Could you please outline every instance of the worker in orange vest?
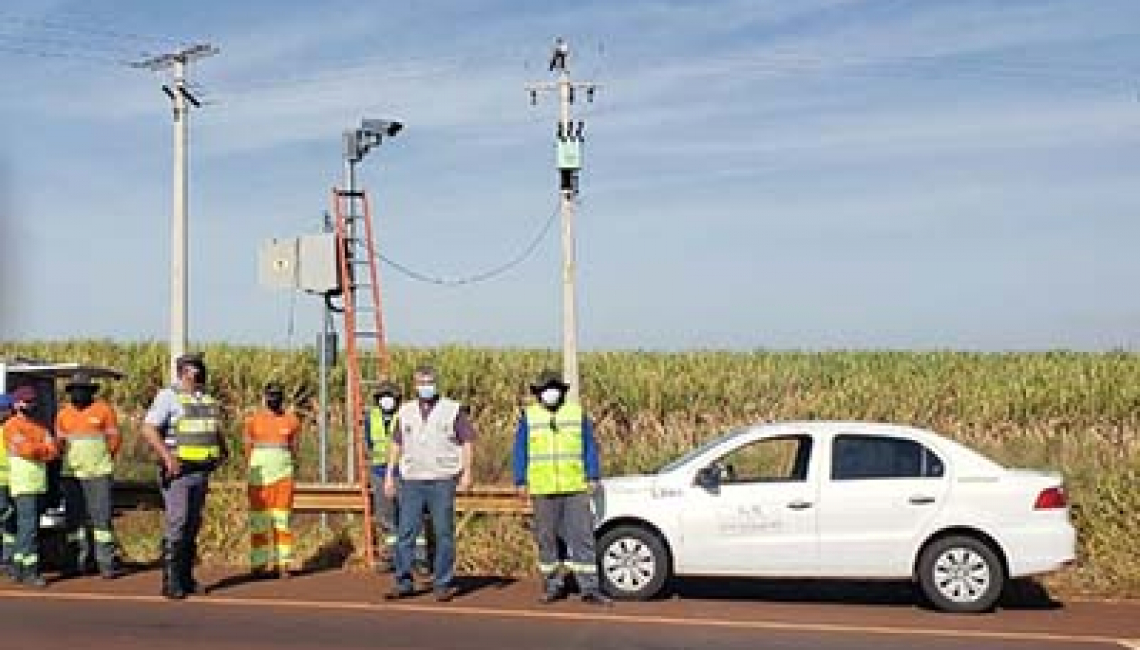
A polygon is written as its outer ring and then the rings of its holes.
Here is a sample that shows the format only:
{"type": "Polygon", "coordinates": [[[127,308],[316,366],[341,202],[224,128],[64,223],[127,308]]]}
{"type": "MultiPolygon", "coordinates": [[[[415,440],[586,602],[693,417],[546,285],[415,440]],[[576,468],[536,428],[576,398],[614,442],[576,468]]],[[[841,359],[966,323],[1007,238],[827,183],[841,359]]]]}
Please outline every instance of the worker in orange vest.
{"type": "Polygon", "coordinates": [[[94,399],[99,387],[87,373],[79,372],[64,386],[71,402],[57,412],[55,429],[62,451],[62,485],[66,506],[70,568],[68,573],[80,575],[86,572],[93,558],[103,579],[113,579],[122,575],[112,524],[112,487],[115,457],[121,445],[121,438],[114,409],[104,401],[94,399]]]}
{"type": "Polygon", "coordinates": [[[251,573],[254,577],[261,578],[274,576],[289,577],[293,569],[293,539],[290,523],[293,508],[294,484],[298,454],[298,443],[301,424],[295,414],[284,410],[284,390],[280,384],[272,382],[265,387],[264,398],[265,408],[247,419],[244,430],[244,446],[248,469],[248,488],[251,541],[250,547],[251,573]]]}
{"type": "Polygon", "coordinates": [[[36,390],[30,386],[21,386],[14,391],[13,396],[16,414],[4,424],[3,431],[10,467],[11,493],[15,502],[17,529],[13,560],[16,580],[25,585],[40,588],[46,587],[46,581],[40,572],[38,530],[48,484],[46,463],[57,458],[58,448],[49,430],[34,418],[37,401],[36,390]]]}

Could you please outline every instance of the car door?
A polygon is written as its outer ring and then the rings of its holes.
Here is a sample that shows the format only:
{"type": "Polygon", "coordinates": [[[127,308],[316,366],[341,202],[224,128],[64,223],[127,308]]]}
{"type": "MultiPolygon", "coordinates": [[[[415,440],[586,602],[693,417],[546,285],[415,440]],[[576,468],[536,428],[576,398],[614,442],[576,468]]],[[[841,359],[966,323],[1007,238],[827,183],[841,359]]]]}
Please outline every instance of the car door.
{"type": "Polygon", "coordinates": [[[684,573],[746,575],[810,575],[818,569],[816,518],[816,472],[812,468],[813,437],[805,434],[768,436],[729,449],[711,465],[719,472],[718,480],[690,486],[681,517],[682,544],[677,561],[678,571],[684,573]]]}
{"type": "Polygon", "coordinates": [[[906,577],[912,574],[912,562],[917,544],[945,502],[949,487],[946,464],[935,451],[918,441],[902,435],[839,432],[829,442],[829,470],[820,487],[818,512],[820,553],[824,575],[859,577],[906,577]]]}

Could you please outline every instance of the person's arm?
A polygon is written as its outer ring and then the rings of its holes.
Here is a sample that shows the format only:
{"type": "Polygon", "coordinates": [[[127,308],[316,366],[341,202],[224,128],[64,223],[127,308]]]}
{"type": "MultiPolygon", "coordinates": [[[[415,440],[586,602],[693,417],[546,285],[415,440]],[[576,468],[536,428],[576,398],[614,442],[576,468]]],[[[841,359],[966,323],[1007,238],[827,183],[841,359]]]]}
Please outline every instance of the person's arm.
{"type": "Polygon", "coordinates": [[[520,418],[516,429],[512,460],[514,483],[521,497],[527,495],[527,469],[529,461],[529,427],[524,413],[520,418]]]}
{"type": "Polygon", "coordinates": [[[583,458],[586,477],[591,491],[595,490],[601,475],[600,460],[592,423],[587,416],[583,416],[582,428],[583,438],[583,458]]]}
{"type": "Polygon", "coordinates": [[[456,436],[461,444],[461,471],[458,478],[457,490],[461,492],[469,491],[473,483],[473,472],[474,444],[476,437],[476,432],[466,409],[461,409],[456,417],[454,425],[456,436]]]}
{"type": "Polygon", "coordinates": [[[163,389],[156,396],[146,414],[142,430],[143,438],[160,459],[168,477],[174,477],[181,473],[180,463],[164,442],[159,427],[168,425],[173,412],[173,393],[167,389],[163,389]]]}
{"type": "Polygon", "coordinates": [[[63,421],[63,411],[62,409],[56,414],[54,431],[56,436],[58,451],[63,452],[66,448],[67,443],[66,428],[63,421]]]}
{"type": "Polygon", "coordinates": [[[388,462],[385,474],[384,485],[384,491],[385,495],[391,498],[396,496],[395,472],[397,471],[402,452],[402,435],[398,426],[393,432],[389,447],[388,462]]]}
{"type": "MultiPolygon", "coordinates": [[[[121,448],[122,438],[117,419],[117,415],[115,411],[110,405],[106,405],[105,410],[105,417],[104,424],[106,441],[110,455],[114,458],[117,456],[121,448]]],[[[57,433],[60,431],[57,424],[57,433]]]]}
{"type": "Polygon", "coordinates": [[[292,429],[293,433],[290,437],[289,445],[290,451],[293,457],[294,464],[298,463],[300,459],[299,447],[302,428],[301,420],[294,414],[292,414],[292,429]]]}

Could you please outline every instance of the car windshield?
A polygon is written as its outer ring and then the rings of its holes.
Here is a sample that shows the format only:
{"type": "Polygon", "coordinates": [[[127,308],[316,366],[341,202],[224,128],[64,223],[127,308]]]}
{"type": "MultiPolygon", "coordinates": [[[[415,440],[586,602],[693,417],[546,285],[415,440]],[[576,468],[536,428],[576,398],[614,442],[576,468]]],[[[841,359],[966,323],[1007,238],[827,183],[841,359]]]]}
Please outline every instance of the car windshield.
{"type": "Polygon", "coordinates": [[[681,456],[660,468],[656,473],[660,474],[673,471],[686,464],[695,458],[701,455],[710,449],[721,444],[726,441],[745,434],[746,429],[737,429],[717,437],[712,438],[681,456]]]}

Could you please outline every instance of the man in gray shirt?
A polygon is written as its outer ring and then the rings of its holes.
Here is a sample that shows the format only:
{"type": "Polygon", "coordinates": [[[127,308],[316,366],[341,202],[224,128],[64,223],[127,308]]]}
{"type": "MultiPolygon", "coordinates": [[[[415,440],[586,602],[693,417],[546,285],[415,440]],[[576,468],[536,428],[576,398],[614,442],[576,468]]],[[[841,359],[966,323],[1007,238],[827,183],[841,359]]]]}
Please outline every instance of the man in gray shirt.
{"type": "Polygon", "coordinates": [[[143,435],[160,460],[160,484],[164,503],[162,595],[170,599],[182,599],[198,590],[192,573],[210,473],[228,458],[228,449],[220,429],[220,411],[216,400],[205,391],[206,368],[202,356],[187,354],[176,359],[177,384],[158,391],[145,417],[143,435]]]}
{"type": "Polygon", "coordinates": [[[455,596],[454,579],[455,544],[454,535],[455,491],[469,491],[472,481],[473,445],[476,435],[468,415],[459,402],[440,396],[437,386],[437,373],[432,367],[421,366],[413,374],[415,397],[403,404],[397,414],[398,428],[393,435],[384,487],[386,495],[397,496],[396,468],[400,475],[398,494],[400,514],[396,547],[395,587],[385,596],[391,600],[413,596],[412,566],[415,542],[424,521],[417,515],[427,509],[431,519],[436,543],[435,552],[433,590],[437,601],[448,602],[455,596]]]}

